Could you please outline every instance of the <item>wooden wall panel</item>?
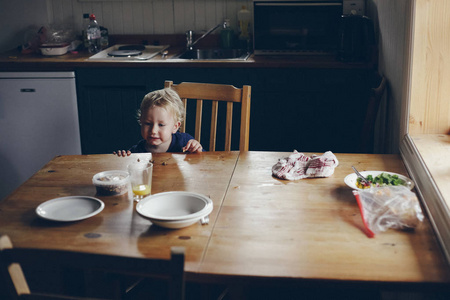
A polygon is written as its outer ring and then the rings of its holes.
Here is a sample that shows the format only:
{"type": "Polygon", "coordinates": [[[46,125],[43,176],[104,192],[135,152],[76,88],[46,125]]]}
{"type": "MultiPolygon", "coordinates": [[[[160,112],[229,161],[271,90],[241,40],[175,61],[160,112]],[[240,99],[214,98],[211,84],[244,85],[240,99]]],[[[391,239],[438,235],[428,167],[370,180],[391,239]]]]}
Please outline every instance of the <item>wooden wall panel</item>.
{"type": "Polygon", "coordinates": [[[409,134],[418,134],[425,133],[429,134],[438,133],[448,134],[450,127],[450,16],[450,1],[446,0],[416,0],[415,19],[415,26],[413,50],[410,95],[409,134]]]}

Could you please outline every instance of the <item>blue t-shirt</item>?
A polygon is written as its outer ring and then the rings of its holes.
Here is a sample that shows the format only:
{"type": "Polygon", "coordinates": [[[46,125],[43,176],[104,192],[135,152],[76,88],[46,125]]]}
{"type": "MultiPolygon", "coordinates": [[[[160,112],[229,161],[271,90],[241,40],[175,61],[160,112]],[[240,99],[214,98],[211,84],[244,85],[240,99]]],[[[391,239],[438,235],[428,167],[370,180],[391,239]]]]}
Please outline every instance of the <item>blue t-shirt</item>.
{"type": "MultiPolygon", "coordinates": [[[[188,141],[192,139],[194,139],[190,134],[186,133],[177,132],[173,134],[172,135],[172,140],[170,145],[167,151],[165,152],[183,152],[183,147],[185,147],[188,141]]],[[[129,150],[133,153],[147,153],[146,146],[146,141],[147,140],[143,139],[139,141],[137,145],[132,146],[129,150]]]]}

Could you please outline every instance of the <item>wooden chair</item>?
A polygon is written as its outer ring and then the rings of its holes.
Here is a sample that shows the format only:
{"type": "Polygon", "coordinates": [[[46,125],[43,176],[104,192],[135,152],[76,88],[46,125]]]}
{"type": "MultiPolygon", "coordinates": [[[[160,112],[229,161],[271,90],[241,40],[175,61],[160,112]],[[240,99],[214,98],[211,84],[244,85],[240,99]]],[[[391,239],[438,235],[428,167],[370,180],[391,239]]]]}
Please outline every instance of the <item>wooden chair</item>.
{"type": "MultiPolygon", "coordinates": [[[[217,118],[219,105],[219,101],[227,101],[225,133],[225,151],[231,151],[233,104],[234,103],[241,103],[240,133],[239,142],[239,151],[249,151],[249,145],[250,110],[251,94],[251,86],[245,85],[241,88],[237,88],[231,85],[183,82],[179,84],[175,84],[171,81],[165,81],[165,87],[174,89],[182,99],[185,105],[185,110],[187,107],[187,100],[192,99],[196,100],[197,104],[196,108],[195,139],[201,142],[202,114],[204,101],[212,101],[210,136],[209,151],[216,151],[217,123],[217,118]]],[[[186,126],[184,121],[179,131],[185,132],[186,126]]]]}
{"type": "Polygon", "coordinates": [[[373,153],[374,141],[374,135],[375,123],[378,113],[380,105],[381,100],[386,88],[386,78],[377,74],[375,80],[377,87],[371,88],[368,105],[365,117],[360,136],[360,140],[359,151],[363,153],[373,153]]]}
{"type": "MultiPolygon", "coordinates": [[[[168,299],[184,299],[184,248],[180,247],[171,247],[171,257],[169,260],[161,259],[150,259],[88,253],[60,250],[35,249],[23,248],[14,248],[8,236],[4,235],[0,237],[0,264],[3,284],[7,287],[12,299],[96,299],[91,297],[87,298],[50,294],[35,293],[31,291],[23,272],[21,265],[29,265],[41,261],[45,262],[45,266],[58,266],[58,268],[82,269],[106,272],[113,274],[124,274],[128,276],[133,276],[157,278],[163,278],[168,280],[168,299]]],[[[122,299],[122,294],[116,295],[112,299],[122,299]]]]}

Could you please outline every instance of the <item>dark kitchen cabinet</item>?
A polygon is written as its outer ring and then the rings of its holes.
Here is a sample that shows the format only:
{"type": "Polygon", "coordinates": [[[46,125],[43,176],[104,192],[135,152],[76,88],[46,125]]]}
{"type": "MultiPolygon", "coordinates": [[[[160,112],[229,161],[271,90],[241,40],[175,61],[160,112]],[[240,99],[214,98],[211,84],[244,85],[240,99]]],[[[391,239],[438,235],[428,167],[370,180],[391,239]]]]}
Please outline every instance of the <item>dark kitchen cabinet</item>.
{"type": "Polygon", "coordinates": [[[323,152],[329,150],[335,152],[356,152],[359,141],[359,127],[363,122],[366,110],[370,86],[371,72],[367,70],[341,69],[290,69],[262,69],[252,75],[251,139],[250,144],[250,150],[290,151],[297,150],[301,152],[323,152]]]}
{"type": "Polygon", "coordinates": [[[140,128],[137,122],[136,115],[136,111],[139,107],[140,102],[147,91],[154,87],[147,84],[152,81],[144,70],[126,69],[105,70],[99,69],[82,69],[77,72],[77,91],[82,153],[89,154],[112,153],[113,150],[124,149],[136,143],[140,136],[140,128]]]}
{"type": "MultiPolygon", "coordinates": [[[[323,152],[329,150],[335,152],[356,152],[359,140],[358,126],[362,123],[365,113],[370,86],[371,71],[366,69],[320,69],[286,68],[159,68],[126,68],[82,69],[77,71],[77,88],[82,148],[83,154],[108,153],[118,149],[127,149],[140,139],[140,129],[135,117],[143,96],[153,90],[163,88],[165,80],[171,80],[177,83],[184,81],[230,84],[241,87],[244,83],[252,86],[250,141],[250,150],[255,151],[263,150],[278,151],[323,152]]],[[[233,123],[237,126],[239,118],[239,107],[236,107],[233,123]]],[[[238,150],[238,136],[233,136],[232,149],[238,150]]],[[[202,137],[202,143],[207,150],[208,136],[202,137]]],[[[195,106],[188,106],[188,117],[195,106]]],[[[219,116],[219,125],[224,122],[224,117],[219,116]]],[[[187,131],[193,133],[193,127],[188,127],[187,131]]],[[[238,127],[233,132],[239,132],[238,127]]]]}

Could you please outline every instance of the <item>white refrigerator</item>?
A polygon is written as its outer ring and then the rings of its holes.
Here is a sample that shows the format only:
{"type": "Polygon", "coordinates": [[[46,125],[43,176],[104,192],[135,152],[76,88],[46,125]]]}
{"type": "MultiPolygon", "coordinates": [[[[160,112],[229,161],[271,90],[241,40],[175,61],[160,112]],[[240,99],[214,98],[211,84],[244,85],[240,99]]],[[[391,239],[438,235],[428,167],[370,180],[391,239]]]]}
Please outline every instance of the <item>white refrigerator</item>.
{"type": "Polygon", "coordinates": [[[81,154],[81,148],[74,72],[0,72],[0,201],[12,192],[54,157],[58,155],[64,155],[81,154]]]}

